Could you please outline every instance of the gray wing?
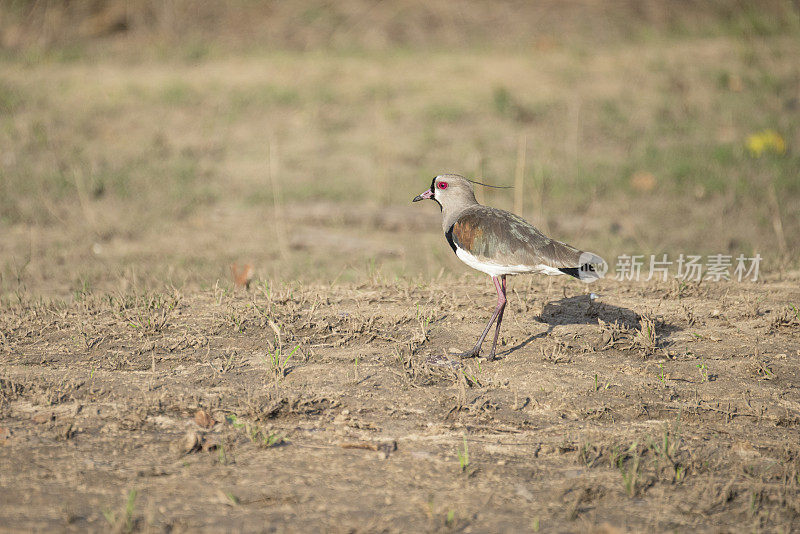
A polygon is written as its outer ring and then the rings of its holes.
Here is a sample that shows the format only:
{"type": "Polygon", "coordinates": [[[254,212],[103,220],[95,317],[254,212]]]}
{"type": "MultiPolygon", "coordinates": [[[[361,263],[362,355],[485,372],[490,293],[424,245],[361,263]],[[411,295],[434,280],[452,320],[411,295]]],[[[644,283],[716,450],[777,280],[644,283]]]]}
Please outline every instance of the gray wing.
{"type": "Polygon", "coordinates": [[[485,206],[476,206],[465,211],[448,232],[453,242],[481,260],[508,265],[524,265],[533,267],[543,265],[558,269],[578,269],[587,263],[594,264],[603,264],[602,258],[591,253],[586,253],[562,242],[549,238],[532,225],[516,215],[505,211],[485,206]]]}

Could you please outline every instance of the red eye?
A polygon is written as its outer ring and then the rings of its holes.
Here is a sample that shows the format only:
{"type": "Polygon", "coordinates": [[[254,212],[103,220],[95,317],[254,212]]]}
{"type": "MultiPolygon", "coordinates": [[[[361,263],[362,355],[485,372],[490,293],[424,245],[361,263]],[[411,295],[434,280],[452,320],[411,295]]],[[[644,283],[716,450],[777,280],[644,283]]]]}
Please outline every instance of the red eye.
{"type": "Polygon", "coordinates": [[[448,183],[446,182],[440,182],[436,184],[438,188],[443,190],[447,188],[448,187],[448,183]]]}

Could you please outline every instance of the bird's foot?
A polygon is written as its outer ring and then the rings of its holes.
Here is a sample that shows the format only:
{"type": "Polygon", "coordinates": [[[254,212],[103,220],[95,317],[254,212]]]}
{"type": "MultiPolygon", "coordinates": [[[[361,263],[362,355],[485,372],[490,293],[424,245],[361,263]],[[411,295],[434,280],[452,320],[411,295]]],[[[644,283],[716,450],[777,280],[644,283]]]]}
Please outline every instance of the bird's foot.
{"type": "Polygon", "coordinates": [[[480,348],[474,348],[466,352],[449,352],[449,355],[456,356],[463,359],[470,358],[474,358],[479,356],[480,352],[480,348]]]}

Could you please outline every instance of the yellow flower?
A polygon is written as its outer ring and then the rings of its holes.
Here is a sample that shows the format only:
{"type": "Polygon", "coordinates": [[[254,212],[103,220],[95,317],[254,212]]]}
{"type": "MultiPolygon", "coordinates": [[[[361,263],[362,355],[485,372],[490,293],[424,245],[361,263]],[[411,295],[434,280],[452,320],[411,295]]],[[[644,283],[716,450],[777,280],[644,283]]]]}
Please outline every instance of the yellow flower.
{"type": "Polygon", "coordinates": [[[785,142],[781,135],[771,129],[767,129],[749,136],[746,143],[747,148],[752,156],[758,158],[764,153],[768,152],[780,155],[784,154],[786,150],[785,142]]]}

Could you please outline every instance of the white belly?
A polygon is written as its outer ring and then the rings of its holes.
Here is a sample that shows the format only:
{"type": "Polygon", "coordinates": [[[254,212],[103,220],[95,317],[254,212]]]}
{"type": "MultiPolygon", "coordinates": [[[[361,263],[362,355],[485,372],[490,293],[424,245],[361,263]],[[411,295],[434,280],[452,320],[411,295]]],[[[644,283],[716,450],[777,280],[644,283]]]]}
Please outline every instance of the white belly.
{"type": "Polygon", "coordinates": [[[563,273],[557,269],[543,264],[531,266],[532,265],[504,265],[480,260],[465,250],[456,246],[456,256],[469,266],[475,269],[493,276],[512,275],[526,273],[534,273],[552,275],[562,275],[563,273]]]}

